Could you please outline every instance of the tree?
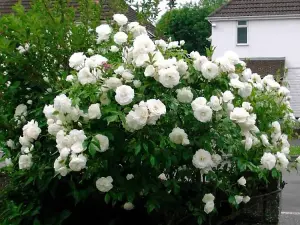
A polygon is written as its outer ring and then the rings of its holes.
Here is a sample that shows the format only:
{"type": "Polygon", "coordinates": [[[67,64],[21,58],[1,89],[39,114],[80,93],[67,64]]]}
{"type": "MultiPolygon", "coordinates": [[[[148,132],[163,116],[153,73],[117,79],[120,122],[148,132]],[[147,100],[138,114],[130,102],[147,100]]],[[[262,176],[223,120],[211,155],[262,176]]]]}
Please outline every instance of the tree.
{"type": "Polygon", "coordinates": [[[175,9],[171,10],[164,14],[157,24],[157,33],[158,37],[171,38],[174,40],[185,40],[185,48],[188,52],[195,50],[199,51],[201,54],[205,54],[206,50],[210,46],[210,42],[206,39],[211,36],[211,27],[210,23],[206,19],[211,13],[223,3],[227,0],[216,0],[212,1],[204,0],[198,5],[187,5],[179,9],[175,9]]]}

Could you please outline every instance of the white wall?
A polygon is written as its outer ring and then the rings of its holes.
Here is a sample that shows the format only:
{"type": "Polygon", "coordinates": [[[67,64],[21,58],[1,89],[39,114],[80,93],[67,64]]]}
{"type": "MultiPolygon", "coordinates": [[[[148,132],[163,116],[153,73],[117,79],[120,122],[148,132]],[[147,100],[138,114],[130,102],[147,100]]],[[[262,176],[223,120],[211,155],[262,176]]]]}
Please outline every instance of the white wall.
{"type": "Polygon", "coordinates": [[[248,20],[248,46],[241,46],[237,45],[237,21],[222,21],[212,22],[216,24],[216,26],[212,28],[212,45],[216,47],[214,58],[224,55],[224,51],[231,50],[239,54],[240,58],[263,58],[286,57],[286,62],[285,66],[289,69],[287,80],[289,81],[292,98],[291,104],[296,116],[300,118],[300,19],[283,19],[279,20],[248,20]]]}

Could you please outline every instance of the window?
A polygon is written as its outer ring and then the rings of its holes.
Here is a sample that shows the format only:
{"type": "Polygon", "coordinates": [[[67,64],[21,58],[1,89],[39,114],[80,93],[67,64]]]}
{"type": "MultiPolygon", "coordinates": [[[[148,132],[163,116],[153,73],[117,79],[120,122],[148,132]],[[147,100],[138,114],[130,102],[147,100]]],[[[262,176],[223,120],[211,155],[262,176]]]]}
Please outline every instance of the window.
{"type": "Polygon", "coordinates": [[[238,21],[237,28],[237,44],[243,45],[244,43],[244,45],[248,44],[248,22],[246,21],[238,21]]]}

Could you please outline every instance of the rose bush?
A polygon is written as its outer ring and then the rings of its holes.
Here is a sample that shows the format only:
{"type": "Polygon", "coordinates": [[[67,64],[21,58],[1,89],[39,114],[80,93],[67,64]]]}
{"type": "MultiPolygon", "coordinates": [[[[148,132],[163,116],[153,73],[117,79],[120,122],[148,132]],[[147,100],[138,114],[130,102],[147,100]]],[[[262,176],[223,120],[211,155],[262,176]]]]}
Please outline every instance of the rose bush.
{"type": "Polygon", "coordinates": [[[160,215],[155,224],[184,224],[186,218],[201,224],[216,222],[222,213],[221,208],[224,201],[229,202],[233,211],[250,201],[251,197],[259,192],[257,187],[265,185],[273,178],[279,178],[283,171],[294,165],[289,163],[289,150],[288,135],[291,135],[296,122],[289,103],[289,91],[283,87],[270,75],[263,78],[246,68],[246,64],[233,52],[226,52],[224,56],[213,61],[195,52],[188,53],[181,49],[179,42],[154,41],[150,39],[145,28],[136,22],[129,23],[124,15],[114,15],[112,24],[99,25],[91,35],[96,43],[93,49],[74,53],[69,59],[68,65],[73,70],[56,80],[57,94],[37,114],[33,105],[29,110],[25,104],[20,105],[15,109],[15,114],[23,128],[17,128],[19,135],[8,140],[6,149],[18,165],[13,166],[13,172],[29,178],[35,173],[48,173],[48,181],[36,179],[35,186],[53,190],[62,182],[68,182],[76,202],[83,202],[87,197],[95,194],[108,204],[116,205],[127,210],[137,210],[136,205],[147,208],[148,213],[156,213],[160,215]]]}

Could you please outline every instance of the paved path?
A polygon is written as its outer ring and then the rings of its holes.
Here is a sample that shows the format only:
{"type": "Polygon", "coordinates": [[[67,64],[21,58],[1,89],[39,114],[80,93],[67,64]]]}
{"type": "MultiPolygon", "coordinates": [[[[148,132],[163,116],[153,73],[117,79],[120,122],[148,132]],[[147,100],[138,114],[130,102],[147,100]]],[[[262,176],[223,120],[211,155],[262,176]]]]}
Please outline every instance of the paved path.
{"type": "Polygon", "coordinates": [[[300,146],[300,139],[296,139],[288,141],[290,142],[291,146],[300,146]]]}
{"type": "Polygon", "coordinates": [[[280,221],[280,225],[300,225],[300,174],[297,173],[297,171],[292,171],[294,172],[288,173],[287,172],[283,174],[283,180],[288,184],[286,184],[282,194],[282,213],[280,221]]]}

